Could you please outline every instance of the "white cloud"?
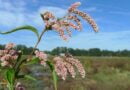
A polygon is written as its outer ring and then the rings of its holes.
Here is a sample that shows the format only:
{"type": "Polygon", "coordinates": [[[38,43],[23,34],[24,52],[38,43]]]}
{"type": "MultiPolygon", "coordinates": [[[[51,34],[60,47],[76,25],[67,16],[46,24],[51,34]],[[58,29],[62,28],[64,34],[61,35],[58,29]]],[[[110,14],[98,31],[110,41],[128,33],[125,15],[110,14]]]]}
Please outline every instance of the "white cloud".
{"type": "Polygon", "coordinates": [[[25,12],[24,14],[25,8],[25,3],[21,1],[20,0],[18,4],[18,1],[14,2],[12,1],[8,1],[0,0],[0,24],[3,26],[11,27],[23,24],[25,21],[25,12]]]}
{"type": "Polygon", "coordinates": [[[0,11],[0,24],[6,26],[13,26],[22,25],[20,24],[24,23],[24,19],[25,21],[24,17],[25,18],[23,14],[19,13],[13,13],[4,11],[0,11]]]}
{"type": "Polygon", "coordinates": [[[120,31],[118,32],[103,32],[99,33],[101,32],[94,34],[96,33],[87,33],[89,34],[85,33],[79,33],[78,35],[71,39],[72,43],[70,44],[75,45],[77,46],[75,47],[82,48],[90,48],[97,47],[105,49],[120,49],[129,48],[128,45],[129,47],[128,40],[128,36],[130,35],[130,31],[120,31]]]}
{"type": "Polygon", "coordinates": [[[96,48],[107,49],[111,50],[126,49],[130,49],[129,44],[130,46],[130,40],[128,40],[128,39],[130,35],[130,31],[120,31],[116,32],[102,32],[96,33],[90,32],[92,33],[88,32],[81,32],[80,34],[80,31],[77,35],[73,35],[68,42],[63,41],[59,36],[54,36],[56,35],[45,37],[44,42],[43,40],[39,46],[39,48],[43,49],[44,50],[48,49],[50,50],[58,46],[65,46],[73,48],[81,48],[85,49],[92,48],[96,48]],[[43,47],[44,46],[46,47],[43,47]]]}
{"type": "Polygon", "coordinates": [[[130,12],[120,11],[112,11],[108,12],[111,14],[124,15],[128,15],[129,17],[130,13],[130,12]]]}
{"type": "MultiPolygon", "coordinates": [[[[56,47],[61,46],[65,46],[73,48],[79,48],[83,49],[96,48],[107,49],[111,50],[115,50],[130,49],[130,38],[129,40],[130,33],[130,29],[129,31],[125,31],[111,32],[101,32],[97,33],[91,32],[79,32],[79,33],[75,35],[71,35],[73,36],[67,41],[62,40],[58,35],[56,32],[55,34],[50,31],[50,32],[45,33],[45,34],[41,42],[38,47],[40,48],[38,49],[45,50],[50,50],[56,47]]],[[[30,32],[26,32],[29,35],[24,35],[25,32],[24,31],[23,32],[19,32],[19,34],[15,35],[15,33],[10,35],[4,36],[1,37],[0,40],[2,44],[8,43],[9,42],[13,42],[17,44],[24,44],[30,46],[34,46],[34,45],[36,42],[37,38],[33,36],[35,35],[34,34],[30,32]]]]}
{"type": "Polygon", "coordinates": [[[84,11],[91,12],[102,12],[102,9],[100,9],[96,7],[90,7],[83,9],[84,11]]]}
{"type": "Polygon", "coordinates": [[[43,22],[40,16],[40,13],[42,13],[46,11],[52,11],[50,12],[55,13],[56,16],[60,17],[64,15],[65,15],[66,11],[67,10],[57,7],[49,7],[45,6],[39,7],[37,11],[29,11],[26,7],[26,3],[24,1],[20,1],[20,2],[19,4],[17,0],[17,5],[16,2],[6,1],[0,0],[0,23],[2,26],[9,27],[14,27],[27,24],[36,25],[38,26],[43,25],[43,22]]]}
{"type": "Polygon", "coordinates": [[[39,10],[40,13],[45,13],[43,12],[49,11],[53,13],[58,17],[64,16],[67,12],[68,11],[62,8],[56,7],[52,7],[48,6],[50,7],[41,7],[39,10]]]}
{"type": "Polygon", "coordinates": [[[43,24],[43,22],[39,14],[39,11],[29,11],[26,7],[26,3],[23,1],[18,1],[16,0],[16,2],[6,1],[4,1],[0,0],[0,24],[3,26],[12,28],[15,27],[22,25],[30,24],[33,25],[38,25],[38,26],[43,24]]]}
{"type": "Polygon", "coordinates": [[[85,9],[83,9],[89,12],[93,12],[97,11],[97,8],[95,7],[90,7],[85,9]]]}
{"type": "Polygon", "coordinates": [[[20,0],[21,1],[15,0],[16,1],[4,0],[0,0],[0,9],[7,11],[11,11],[18,12],[25,10],[25,8],[24,8],[26,4],[25,2],[20,0]]]}
{"type": "MultiPolygon", "coordinates": [[[[66,46],[74,48],[89,48],[98,47],[104,49],[126,49],[124,48],[130,49],[129,44],[130,46],[130,41],[128,38],[129,35],[130,37],[130,31],[121,31],[117,32],[100,32],[96,34],[91,32],[92,33],[82,32],[77,34],[79,35],[73,35],[71,39],[67,42],[66,42],[61,39],[57,35],[53,34],[46,35],[46,36],[43,40],[39,46],[39,48],[43,49],[44,50],[48,49],[52,49],[58,46],[66,46]]],[[[39,14],[44,12],[46,11],[50,11],[56,14],[56,16],[60,17],[66,14],[66,9],[65,9],[58,7],[51,7],[43,6],[38,9],[36,10],[38,11],[30,11],[26,8],[26,4],[24,1],[20,0],[15,0],[18,2],[14,2],[11,0],[0,0],[0,25],[3,26],[9,27],[13,27],[25,24],[42,26],[43,24],[43,22],[39,14]]],[[[34,41],[31,39],[34,39],[34,35],[32,34],[27,34],[23,36],[23,33],[21,36],[21,33],[17,33],[17,35],[15,34],[13,34],[8,37],[4,37],[0,38],[1,43],[15,42],[17,44],[26,44],[30,46],[32,46],[36,40],[36,37],[34,41]],[[19,38],[16,38],[17,37],[19,38]]],[[[91,8],[83,9],[90,12],[101,11],[95,7],[89,7],[91,8]]],[[[114,25],[116,25],[115,24],[108,20],[109,21],[105,21],[102,23],[110,23],[114,25]]],[[[102,21],[105,19],[103,18],[98,18],[97,21],[102,21]]],[[[115,13],[122,14],[121,12],[117,12],[115,13]]],[[[34,0],[35,3],[36,0],[34,0]]]]}

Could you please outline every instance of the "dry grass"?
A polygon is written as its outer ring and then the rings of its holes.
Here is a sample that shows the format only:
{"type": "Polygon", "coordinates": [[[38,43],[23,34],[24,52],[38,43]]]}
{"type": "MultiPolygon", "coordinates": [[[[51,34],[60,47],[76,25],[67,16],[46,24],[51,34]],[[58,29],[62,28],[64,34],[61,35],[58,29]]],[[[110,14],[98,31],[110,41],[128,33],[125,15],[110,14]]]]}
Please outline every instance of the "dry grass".
{"type": "MultiPolygon", "coordinates": [[[[81,78],[77,76],[76,79],[73,79],[69,77],[66,81],[61,81],[63,80],[59,79],[58,86],[59,89],[57,90],[130,90],[130,57],[85,57],[81,56],[83,57],[76,57],[80,59],[84,66],[87,73],[87,77],[84,79],[81,78]]],[[[32,66],[36,68],[31,68],[31,66],[30,65],[29,70],[31,71],[31,75],[32,74],[40,72],[45,71],[44,75],[39,76],[37,79],[38,82],[33,81],[23,80],[23,81],[27,87],[27,90],[53,90],[52,82],[50,74],[48,74],[46,70],[39,66],[32,66]]],[[[1,88],[0,90],[2,90],[1,88]]]]}

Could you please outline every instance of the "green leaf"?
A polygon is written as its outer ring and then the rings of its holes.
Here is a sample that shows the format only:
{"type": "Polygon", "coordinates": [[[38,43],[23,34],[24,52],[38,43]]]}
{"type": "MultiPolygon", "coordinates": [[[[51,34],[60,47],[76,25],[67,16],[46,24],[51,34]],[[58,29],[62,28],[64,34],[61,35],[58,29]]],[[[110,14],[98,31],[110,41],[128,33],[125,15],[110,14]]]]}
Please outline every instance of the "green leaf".
{"type": "MultiPolygon", "coordinates": [[[[0,69],[2,68],[1,64],[0,64],[0,69]]],[[[0,62],[1,63],[1,62],[0,62]]]]}
{"type": "Polygon", "coordinates": [[[10,85],[13,85],[14,84],[15,72],[13,69],[8,69],[6,72],[6,76],[5,74],[6,79],[10,85]]]}
{"type": "Polygon", "coordinates": [[[0,68],[0,73],[2,70],[0,66],[0,68]]]}
{"type": "Polygon", "coordinates": [[[29,75],[25,75],[24,78],[27,78],[25,79],[36,81],[36,78],[33,77],[29,75]]]}
{"type": "Polygon", "coordinates": [[[55,90],[57,90],[57,75],[54,69],[52,72],[53,80],[53,82],[55,90]]]}
{"type": "Polygon", "coordinates": [[[39,63],[40,59],[36,57],[35,58],[31,58],[33,59],[29,61],[25,64],[23,65],[30,65],[39,63]]]}
{"type": "Polygon", "coordinates": [[[54,66],[52,62],[48,61],[46,61],[46,62],[50,68],[52,72],[54,70],[54,66]]]}
{"type": "Polygon", "coordinates": [[[22,51],[21,51],[18,56],[17,60],[15,61],[19,62],[21,60],[23,53],[22,51]]]}
{"type": "Polygon", "coordinates": [[[13,68],[15,68],[15,70],[18,64],[21,59],[22,55],[22,53],[23,52],[19,53],[18,57],[13,68]]]}
{"type": "Polygon", "coordinates": [[[55,90],[57,90],[57,79],[58,81],[57,75],[55,71],[55,69],[53,63],[49,61],[47,61],[47,63],[50,68],[52,72],[53,82],[55,90]]]}
{"type": "Polygon", "coordinates": [[[28,30],[34,32],[39,39],[39,36],[38,31],[35,27],[27,25],[25,26],[18,27],[9,31],[5,32],[0,32],[0,34],[9,34],[17,31],[24,30],[28,30]]]}

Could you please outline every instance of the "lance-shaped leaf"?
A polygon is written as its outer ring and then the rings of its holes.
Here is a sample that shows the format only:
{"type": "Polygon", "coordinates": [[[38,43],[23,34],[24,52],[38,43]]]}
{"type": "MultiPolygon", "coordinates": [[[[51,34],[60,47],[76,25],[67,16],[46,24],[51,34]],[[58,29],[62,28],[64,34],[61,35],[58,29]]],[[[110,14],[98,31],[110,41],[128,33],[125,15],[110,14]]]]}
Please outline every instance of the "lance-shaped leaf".
{"type": "Polygon", "coordinates": [[[6,79],[10,85],[14,84],[14,81],[15,73],[13,69],[8,69],[5,74],[6,79]]]}
{"type": "Polygon", "coordinates": [[[6,32],[1,32],[0,30],[0,34],[8,34],[18,31],[22,30],[26,30],[34,32],[39,39],[39,36],[38,31],[35,27],[27,25],[25,26],[18,27],[16,28],[6,32]]]}
{"type": "Polygon", "coordinates": [[[23,77],[29,80],[36,81],[36,78],[32,76],[28,75],[26,75],[23,77]]]}
{"type": "Polygon", "coordinates": [[[57,90],[57,79],[58,81],[57,75],[55,71],[55,69],[53,63],[49,61],[46,62],[50,68],[52,72],[53,81],[54,87],[55,90],[57,90]]]}
{"type": "Polygon", "coordinates": [[[40,59],[36,57],[35,57],[30,60],[25,64],[23,65],[29,65],[36,64],[40,62],[40,59]]]}

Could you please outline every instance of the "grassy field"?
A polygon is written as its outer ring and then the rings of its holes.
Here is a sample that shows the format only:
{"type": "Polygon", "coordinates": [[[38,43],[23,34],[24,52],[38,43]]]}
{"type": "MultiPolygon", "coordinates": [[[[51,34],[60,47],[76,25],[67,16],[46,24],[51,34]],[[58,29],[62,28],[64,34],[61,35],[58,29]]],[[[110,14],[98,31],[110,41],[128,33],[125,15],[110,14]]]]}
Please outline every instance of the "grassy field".
{"type": "MultiPolygon", "coordinates": [[[[83,79],[78,76],[80,75],[77,75],[76,79],[72,79],[70,76],[66,81],[59,79],[58,86],[58,90],[130,90],[130,57],[87,57],[84,56],[80,57],[76,57],[80,59],[84,66],[87,73],[86,78],[83,79]]],[[[28,70],[25,70],[25,71],[32,74],[33,75],[37,73],[39,77],[37,77],[37,82],[33,81],[23,80],[23,82],[27,88],[27,90],[53,90],[52,82],[51,77],[51,76],[43,67],[39,66],[33,66],[28,67],[28,70]],[[45,71],[44,72],[46,73],[39,73],[41,72],[45,71]]]]}

